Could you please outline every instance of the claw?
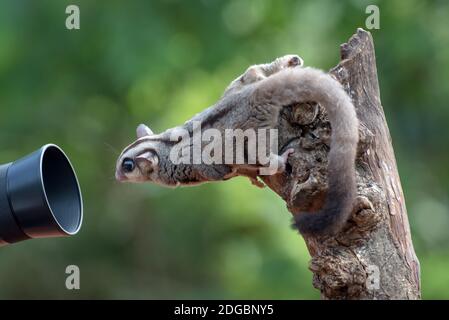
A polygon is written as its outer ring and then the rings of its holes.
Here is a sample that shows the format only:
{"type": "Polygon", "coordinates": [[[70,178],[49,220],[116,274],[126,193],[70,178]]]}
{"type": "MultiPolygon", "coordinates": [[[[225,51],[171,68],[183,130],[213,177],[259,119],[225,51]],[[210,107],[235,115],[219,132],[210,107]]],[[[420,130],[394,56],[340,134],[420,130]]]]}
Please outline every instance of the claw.
{"type": "Polygon", "coordinates": [[[259,180],[258,181],[257,175],[254,179],[254,177],[248,177],[253,185],[254,185],[260,188],[265,188],[265,184],[259,180]]]}
{"type": "Polygon", "coordinates": [[[288,64],[289,67],[302,66],[303,64],[303,60],[299,57],[300,56],[294,55],[289,59],[288,64]]]}

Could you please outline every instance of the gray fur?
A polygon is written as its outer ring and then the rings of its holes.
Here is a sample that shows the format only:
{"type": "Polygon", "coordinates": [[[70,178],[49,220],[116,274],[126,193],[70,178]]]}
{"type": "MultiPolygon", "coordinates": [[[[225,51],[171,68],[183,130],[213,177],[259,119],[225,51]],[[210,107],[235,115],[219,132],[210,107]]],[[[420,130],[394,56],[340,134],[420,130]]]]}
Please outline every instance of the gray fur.
{"type": "MultiPolygon", "coordinates": [[[[300,213],[295,216],[295,223],[301,233],[315,235],[332,234],[340,230],[350,214],[353,199],[355,195],[355,171],[354,164],[358,138],[358,122],[353,104],[338,81],[322,71],[311,68],[301,68],[302,60],[296,56],[290,55],[277,59],[269,64],[252,66],[241,76],[232,82],[218,102],[211,107],[198,114],[181,126],[169,129],[160,134],[151,134],[141,137],[125,149],[118,159],[116,176],[120,180],[135,182],[149,181],[166,186],[193,185],[206,182],[226,180],[235,176],[242,175],[249,177],[254,184],[260,186],[258,178],[260,164],[241,164],[225,165],[188,164],[176,165],[169,160],[170,151],[177,142],[169,141],[170,134],[181,128],[192,131],[193,121],[201,121],[203,130],[213,128],[220,130],[224,137],[224,129],[257,129],[262,128],[273,129],[278,127],[279,113],[283,107],[304,102],[319,102],[327,111],[332,129],[332,135],[328,166],[328,192],[323,208],[317,213],[300,213]],[[149,155],[150,163],[158,163],[149,170],[147,161],[144,168],[138,165],[134,172],[124,173],[120,166],[124,158],[135,159],[143,153],[149,155]]],[[[281,160],[277,173],[282,173],[289,154],[293,150],[287,150],[281,155],[273,154],[281,160]]],[[[139,133],[144,132],[140,126],[139,133]]]]}
{"type": "Polygon", "coordinates": [[[358,122],[355,109],[349,97],[338,82],[326,73],[312,68],[285,70],[274,75],[267,81],[261,82],[257,89],[252,97],[257,105],[269,105],[284,106],[299,102],[315,101],[321,104],[327,111],[332,129],[332,135],[328,166],[328,191],[323,208],[318,213],[300,213],[295,216],[295,224],[302,234],[320,235],[333,234],[339,231],[346,222],[350,214],[356,189],[355,176],[355,159],[358,140],[358,122]]]}

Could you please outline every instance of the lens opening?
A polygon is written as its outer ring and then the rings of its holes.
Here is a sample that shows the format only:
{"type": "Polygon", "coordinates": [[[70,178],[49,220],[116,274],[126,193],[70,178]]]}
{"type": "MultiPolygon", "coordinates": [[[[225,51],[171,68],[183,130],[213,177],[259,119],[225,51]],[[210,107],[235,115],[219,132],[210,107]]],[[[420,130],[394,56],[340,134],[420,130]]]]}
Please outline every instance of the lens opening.
{"type": "Polygon", "coordinates": [[[54,219],[61,229],[67,234],[72,235],[78,232],[81,226],[82,220],[82,201],[81,194],[77,178],[73,168],[64,152],[60,148],[55,145],[45,145],[42,153],[41,164],[41,174],[44,193],[46,200],[54,219]]]}

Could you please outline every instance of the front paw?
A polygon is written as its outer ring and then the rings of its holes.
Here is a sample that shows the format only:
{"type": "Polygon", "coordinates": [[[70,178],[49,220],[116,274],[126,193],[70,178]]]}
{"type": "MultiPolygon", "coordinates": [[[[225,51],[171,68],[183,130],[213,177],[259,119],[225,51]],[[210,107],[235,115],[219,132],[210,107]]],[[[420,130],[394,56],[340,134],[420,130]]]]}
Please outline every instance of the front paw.
{"type": "Polygon", "coordinates": [[[273,153],[271,153],[269,158],[268,167],[263,167],[259,168],[259,175],[272,175],[284,172],[285,170],[287,161],[290,154],[294,153],[295,150],[292,148],[288,148],[282,155],[278,155],[273,153]]]}
{"type": "Polygon", "coordinates": [[[292,148],[289,148],[283,153],[279,156],[278,157],[279,164],[278,168],[278,173],[281,173],[285,171],[285,170],[289,155],[294,153],[296,151],[292,148]]]}

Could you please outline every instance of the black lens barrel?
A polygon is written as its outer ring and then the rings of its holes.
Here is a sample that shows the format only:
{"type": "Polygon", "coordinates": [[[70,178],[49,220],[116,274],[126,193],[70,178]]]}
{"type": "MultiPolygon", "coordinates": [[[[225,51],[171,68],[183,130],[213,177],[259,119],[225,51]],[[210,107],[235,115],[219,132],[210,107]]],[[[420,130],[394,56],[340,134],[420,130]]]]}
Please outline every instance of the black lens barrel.
{"type": "Polygon", "coordinates": [[[13,243],[32,238],[37,238],[69,236],[77,233],[81,227],[83,214],[82,196],[76,176],[68,158],[58,146],[52,144],[48,144],[25,157],[11,163],[0,165],[0,246],[13,243]]]}

